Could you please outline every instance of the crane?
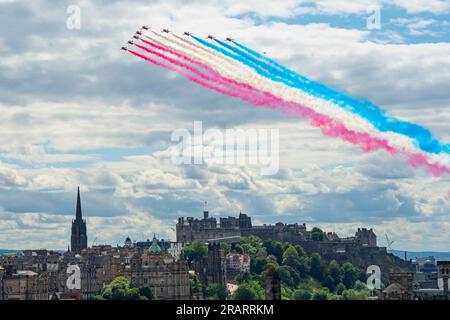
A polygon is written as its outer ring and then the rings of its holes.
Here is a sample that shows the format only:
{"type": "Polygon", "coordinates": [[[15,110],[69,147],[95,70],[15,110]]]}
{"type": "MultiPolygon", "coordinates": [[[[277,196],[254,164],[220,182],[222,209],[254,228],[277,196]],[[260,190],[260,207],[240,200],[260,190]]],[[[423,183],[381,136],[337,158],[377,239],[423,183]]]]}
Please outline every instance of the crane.
{"type": "Polygon", "coordinates": [[[395,241],[391,241],[386,233],[385,235],[387,243],[387,248],[390,250],[392,250],[391,246],[394,242],[395,241]]]}

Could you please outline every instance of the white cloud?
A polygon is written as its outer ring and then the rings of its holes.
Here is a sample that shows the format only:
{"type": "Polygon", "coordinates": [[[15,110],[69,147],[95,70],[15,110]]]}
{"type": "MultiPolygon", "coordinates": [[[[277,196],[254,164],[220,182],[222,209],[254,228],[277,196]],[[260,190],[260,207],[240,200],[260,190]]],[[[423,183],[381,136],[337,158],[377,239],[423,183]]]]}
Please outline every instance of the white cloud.
{"type": "MultiPolygon", "coordinates": [[[[26,8],[32,12],[25,20],[24,37],[2,38],[1,83],[0,153],[3,159],[0,165],[0,207],[0,234],[5,235],[0,247],[37,247],[64,248],[68,240],[68,229],[74,205],[72,197],[76,185],[82,185],[90,240],[114,243],[128,235],[142,239],[154,231],[164,237],[173,237],[172,227],[177,216],[198,214],[205,200],[213,214],[234,215],[240,210],[250,213],[256,221],[267,223],[283,220],[339,227],[343,234],[353,234],[356,227],[374,225],[379,236],[386,232],[394,234],[399,248],[444,248],[449,239],[446,232],[449,211],[448,178],[435,179],[408,168],[403,160],[382,153],[364,154],[357,148],[337,140],[324,138],[317,129],[298,119],[287,119],[271,111],[255,108],[201,89],[182,79],[125,56],[118,48],[143,23],[158,29],[166,26],[179,32],[189,30],[200,35],[211,33],[223,37],[231,35],[312,78],[381,104],[389,114],[425,125],[445,141],[449,141],[450,103],[450,71],[448,61],[449,44],[387,44],[370,42],[368,30],[336,28],[326,23],[302,25],[269,22],[270,17],[292,17],[301,13],[365,13],[372,1],[317,1],[315,6],[306,5],[307,1],[260,2],[202,2],[164,1],[127,3],[115,2],[104,6],[88,1],[80,1],[83,22],[81,31],[65,30],[65,8],[46,1],[35,1],[26,8]],[[206,126],[217,128],[281,128],[280,173],[273,177],[260,177],[257,168],[242,166],[174,166],[170,160],[170,134],[172,130],[191,126],[193,120],[202,120],[206,126]],[[111,150],[141,148],[146,151],[113,159],[103,158],[105,148],[111,150]],[[266,23],[256,24],[250,16],[242,19],[231,17],[251,13],[265,19],[266,23]],[[79,161],[87,162],[85,166],[70,163],[79,161]]],[[[446,7],[438,2],[394,1],[411,12],[444,12],[446,7]]],[[[401,21],[416,30],[424,30],[433,23],[430,18],[428,22],[401,21]]]]}

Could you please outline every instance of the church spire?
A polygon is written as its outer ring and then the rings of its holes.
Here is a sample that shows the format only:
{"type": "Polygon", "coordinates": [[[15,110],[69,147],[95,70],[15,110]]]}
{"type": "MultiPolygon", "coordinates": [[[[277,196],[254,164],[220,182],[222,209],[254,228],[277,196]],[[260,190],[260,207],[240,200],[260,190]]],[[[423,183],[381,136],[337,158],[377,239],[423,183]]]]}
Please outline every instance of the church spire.
{"type": "Polygon", "coordinates": [[[78,186],[77,200],[76,209],[76,220],[82,220],[82,214],[81,205],[80,194],[80,190],[78,186]]]}

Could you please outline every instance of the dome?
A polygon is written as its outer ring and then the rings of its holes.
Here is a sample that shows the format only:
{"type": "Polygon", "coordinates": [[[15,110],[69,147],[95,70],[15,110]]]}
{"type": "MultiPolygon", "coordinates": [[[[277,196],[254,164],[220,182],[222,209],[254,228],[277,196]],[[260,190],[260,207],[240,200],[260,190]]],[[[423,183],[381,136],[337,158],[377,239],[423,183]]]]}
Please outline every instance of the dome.
{"type": "Polygon", "coordinates": [[[148,248],[148,252],[151,254],[157,254],[161,253],[161,247],[158,245],[156,237],[154,237],[152,243],[152,245],[148,248]]]}

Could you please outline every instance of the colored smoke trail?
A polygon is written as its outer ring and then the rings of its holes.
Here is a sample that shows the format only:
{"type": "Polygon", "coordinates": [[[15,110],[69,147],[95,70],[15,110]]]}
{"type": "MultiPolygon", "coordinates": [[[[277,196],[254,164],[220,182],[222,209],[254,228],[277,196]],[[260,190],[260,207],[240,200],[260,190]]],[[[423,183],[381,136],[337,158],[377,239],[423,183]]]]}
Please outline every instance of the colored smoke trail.
{"type": "MultiPolygon", "coordinates": [[[[196,74],[201,78],[205,80],[209,80],[224,85],[229,85],[228,90],[214,86],[213,90],[217,91],[224,94],[239,98],[255,105],[269,108],[274,110],[278,110],[290,115],[299,114],[310,119],[313,126],[320,128],[325,135],[333,137],[339,137],[345,141],[360,146],[365,151],[372,151],[378,149],[383,149],[393,154],[398,152],[389,145],[388,141],[374,138],[366,133],[361,133],[349,130],[344,125],[329,117],[320,114],[309,108],[293,102],[287,102],[266,92],[262,92],[246,84],[239,83],[231,79],[224,78],[212,70],[213,75],[208,75],[200,71],[189,65],[180,62],[155,51],[136,44],[136,46],[148,52],[168,61],[177,66],[182,67],[196,74]]],[[[180,73],[186,76],[191,80],[195,82],[211,89],[204,81],[189,75],[185,71],[180,73]]],[[[154,63],[155,60],[149,58],[144,60],[154,63]]],[[[180,72],[173,66],[170,70],[180,72]]]]}
{"type": "Polygon", "coordinates": [[[443,174],[450,174],[450,169],[444,165],[436,164],[431,162],[429,156],[415,152],[406,152],[401,148],[395,147],[389,143],[392,137],[385,139],[379,139],[366,132],[358,132],[350,129],[343,123],[326,115],[320,114],[305,105],[281,98],[283,90],[274,96],[272,90],[267,91],[261,90],[262,85],[255,87],[254,85],[261,84],[260,74],[251,75],[245,70],[248,66],[242,65],[241,70],[238,74],[246,78],[237,80],[236,74],[233,69],[236,63],[229,64],[229,58],[224,54],[212,51],[208,46],[202,50],[188,41],[175,35],[178,41],[162,36],[162,39],[169,42],[176,47],[169,46],[148,37],[152,42],[141,39],[143,43],[188,62],[189,64],[183,63],[176,59],[170,58],[162,53],[137,45],[141,49],[170,62],[171,66],[131,51],[135,55],[143,59],[176,72],[180,73],[192,81],[205,87],[220,93],[241,99],[256,105],[280,111],[291,116],[299,114],[310,119],[313,126],[320,128],[324,135],[340,138],[348,142],[359,146],[366,152],[382,148],[393,154],[401,155],[407,158],[409,164],[413,167],[424,167],[435,176],[439,176],[443,174]],[[181,67],[190,72],[185,72],[176,67],[181,67]],[[218,60],[223,62],[218,64],[218,60]]]}
{"type": "Polygon", "coordinates": [[[371,122],[376,128],[382,131],[390,131],[405,135],[415,140],[420,148],[425,151],[433,153],[439,153],[441,152],[450,153],[450,145],[443,144],[433,137],[429,130],[416,124],[395,119],[387,116],[381,108],[367,101],[359,101],[329,88],[317,82],[311,80],[282,66],[274,61],[250,49],[243,49],[244,46],[236,43],[237,48],[229,45],[219,40],[215,39],[216,42],[230,51],[224,50],[197,37],[193,36],[197,41],[254,69],[258,72],[274,81],[280,81],[288,85],[295,87],[318,97],[332,102],[338,105],[342,108],[357,114],[371,122]]]}

